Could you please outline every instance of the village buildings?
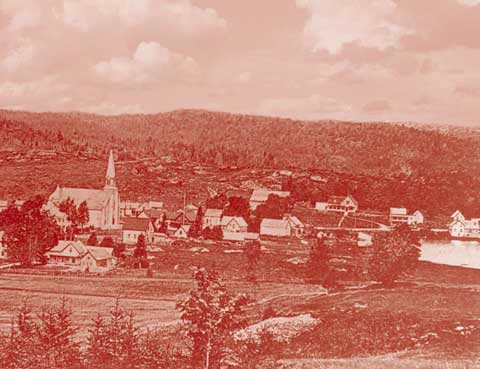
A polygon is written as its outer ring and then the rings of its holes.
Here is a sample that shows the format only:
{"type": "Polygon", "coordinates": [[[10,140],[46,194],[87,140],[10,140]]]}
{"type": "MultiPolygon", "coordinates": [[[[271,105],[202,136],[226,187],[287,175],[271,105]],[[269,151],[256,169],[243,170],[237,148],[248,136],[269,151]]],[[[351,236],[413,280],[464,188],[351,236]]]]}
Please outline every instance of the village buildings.
{"type": "Polygon", "coordinates": [[[247,223],[243,217],[233,216],[224,216],[221,221],[221,226],[223,231],[225,232],[236,233],[240,233],[247,232],[248,225],[247,223]]]}
{"type": "Polygon", "coordinates": [[[203,216],[202,223],[202,229],[208,228],[212,228],[217,226],[221,226],[221,221],[223,214],[223,210],[221,209],[207,209],[204,214],[203,216]]]}
{"type": "Polygon", "coordinates": [[[330,196],[327,202],[317,202],[315,206],[316,209],[322,211],[336,212],[353,213],[357,212],[358,208],[358,202],[350,195],[346,196],[330,196]]]}
{"type": "Polygon", "coordinates": [[[291,227],[289,221],[285,219],[268,219],[266,218],[261,221],[260,228],[260,235],[270,236],[283,237],[287,237],[291,235],[291,227]]]}
{"type": "Polygon", "coordinates": [[[451,237],[456,238],[471,238],[475,239],[480,238],[480,218],[476,218],[466,219],[464,215],[458,210],[452,214],[451,218],[452,220],[448,227],[451,237]]]}
{"type": "Polygon", "coordinates": [[[389,219],[391,225],[408,224],[406,225],[413,226],[420,225],[424,223],[424,217],[422,213],[418,210],[411,214],[408,214],[407,208],[390,208],[389,219]]]}
{"type": "MultiPolygon", "coordinates": [[[[112,151],[110,151],[107,168],[105,184],[103,189],[96,189],[76,188],[62,187],[58,185],[54,192],[49,197],[45,208],[50,211],[53,216],[59,217],[58,208],[63,201],[71,198],[77,207],[82,203],[86,202],[89,214],[89,221],[87,226],[108,230],[109,229],[120,229],[120,199],[118,190],[115,181],[115,165],[112,151]]],[[[63,222],[62,218],[57,221],[63,222]]]]}
{"type": "Polygon", "coordinates": [[[76,270],[90,272],[99,272],[108,270],[114,266],[113,248],[93,246],[87,246],[79,241],[66,241],[62,240],[55,246],[46,253],[47,261],[48,265],[53,266],[61,266],[72,267],[76,270]]]}
{"type": "Polygon", "coordinates": [[[150,219],[146,218],[137,218],[129,217],[127,218],[123,218],[122,239],[124,244],[136,244],[140,235],[144,236],[147,243],[152,241],[152,237],[155,230],[153,225],[150,219]]]}

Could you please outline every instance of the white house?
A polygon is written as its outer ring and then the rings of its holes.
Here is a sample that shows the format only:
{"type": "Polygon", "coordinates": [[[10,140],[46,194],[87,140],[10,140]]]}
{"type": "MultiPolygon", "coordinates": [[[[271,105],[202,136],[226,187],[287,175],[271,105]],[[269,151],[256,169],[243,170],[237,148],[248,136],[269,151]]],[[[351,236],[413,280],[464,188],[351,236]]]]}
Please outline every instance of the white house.
{"type": "Polygon", "coordinates": [[[183,239],[187,239],[188,237],[188,233],[190,229],[191,225],[182,225],[175,231],[174,236],[176,238],[183,239]]]}
{"type": "Polygon", "coordinates": [[[298,217],[290,215],[284,215],[283,219],[288,221],[291,231],[291,235],[297,237],[301,237],[304,235],[305,231],[305,226],[298,218],[298,217]]]}
{"type": "Polygon", "coordinates": [[[46,254],[48,265],[54,265],[74,267],[79,270],[83,271],[94,272],[105,271],[109,269],[114,265],[113,248],[93,246],[87,246],[79,241],[68,241],[60,240],[58,244],[49,250],[46,254]]]}
{"type": "Polygon", "coordinates": [[[243,217],[225,216],[224,216],[221,221],[221,226],[223,231],[232,233],[235,232],[247,232],[248,225],[244,218],[243,217]]]}
{"type": "Polygon", "coordinates": [[[147,243],[152,241],[152,235],[154,232],[154,228],[152,223],[150,219],[138,218],[123,218],[123,243],[128,244],[136,244],[140,235],[144,235],[147,243]]]}
{"type": "Polygon", "coordinates": [[[424,222],[424,217],[422,213],[417,209],[413,214],[408,214],[407,208],[390,208],[389,220],[391,225],[408,224],[406,225],[413,226],[425,223],[424,222]]]}
{"type": "Polygon", "coordinates": [[[476,218],[466,219],[461,212],[457,210],[451,217],[453,221],[448,225],[450,235],[455,238],[480,238],[480,218],[476,218]]]}
{"type": "Polygon", "coordinates": [[[348,212],[355,213],[358,209],[358,202],[350,195],[346,196],[330,196],[327,202],[317,202],[315,206],[316,209],[321,211],[340,212],[348,212]]]}
{"type": "Polygon", "coordinates": [[[274,195],[278,196],[282,198],[287,198],[290,196],[290,192],[286,191],[282,191],[268,190],[263,189],[261,190],[254,190],[250,198],[249,202],[250,208],[251,210],[255,210],[258,206],[264,203],[268,200],[269,195],[274,195]]]}
{"type": "Polygon", "coordinates": [[[212,228],[217,226],[221,226],[221,221],[223,213],[223,210],[219,209],[207,209],[204,214],[203,216],[202,223],[202,228],[204,229],[208,227],[208,228],[212,228]]]}
{"type": "Polygon", "coordinates": [[[358,235],[357,246],[362,247],[367,247],[372,246],[373,242],[372,241],[372,235],[363,232],[359,232],[358,235]]]}
{"type": "Polygon", "coordinates": [[[262,219],[260,226],[260,235],[265,235],[281,237],[291,236],[291,229],[289,221],[284,219],[262,219]]]}

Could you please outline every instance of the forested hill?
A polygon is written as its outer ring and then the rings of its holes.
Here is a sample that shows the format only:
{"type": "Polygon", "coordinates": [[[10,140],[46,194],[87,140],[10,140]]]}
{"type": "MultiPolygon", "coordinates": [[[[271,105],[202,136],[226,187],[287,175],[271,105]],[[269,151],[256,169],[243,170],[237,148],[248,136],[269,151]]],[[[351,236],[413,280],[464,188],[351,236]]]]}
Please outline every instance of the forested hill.
{"type": "MultiPolygon", "coordinates": [[[[480,215],[480,134],[475,130],[447,127],[440,128],[380,123],[353,123],[332,121],[306,122],[284,119],[193,110],[184,110],[152,115],[130,115],[106,116],[78,113],[37,113],[0,111],[0,166],[4,165],[4,175],[15,173],[14,177],[5,179],[2,190],[5,194],[24,196],[32,191],[26,184],[30,179],[28,165],[41,177],[44,185],[36,184],[34,189],[48,192],[61,178],[43,178],[48,175],[36,164],[43,159],[35,156],[38,150],[53,150],[69,160],[65,165],[70,168],[76,158],[89,159],[103,165],[107,150],[114,148],[120,161],[125,160],[169,156],[181,161],[187,161],[213,165],[258,168],[294,169],[296,173],[307,170],[327,176],[328,183],[316,186],[313,192],[303,187],[305,183],[298,183],[296,193],[308,200],[320,200],[329,195],[351,193],[358,199],[364,209],[387,209],[392,206],[404,206],[412,210],[420,209],[430,216],[441,215],[447,217],[457,208],[469,215],[480,215]],[[9,156],[26,164],[25,168],[8,172],[9,156]],[[18,181],[26,183],[19,187],[18,181]]],[[[84,174],[85,185],[93,185],[100,180],[84,174]]],[[[55,160],[58,170],[65,169],[61,160],[55,160]]],[[[141,188],[157,188],[150,182],[145,182],[141,188]]],[[[135,192],[124,187],[123,191],[129,196],[135,192]]],[[[155,181],[151,176],[141,181],[155,181]]]]}
{"type": "Polygon", "coordinates": [[[8,111],[2,110],[0,114],[0,122],[3,126],[0,138],[0,148],[29,149],[38,147],[101,154],[111,147],[115,148],[121,159],[131,159],[154,155],[171,155],[179,159],[212,164],[249,167],[300,168],[322,168],[355,174],[392,175],[420,175],[436,173],[480,173],[480,135],[466,130],[453,133],[382,123],[353,123],[330,121],[306,122],[268,117],[222,113],[196,110],[186,110],[150,115],[130,115],[106,116],[78,113],[36,113],[8,111]]]}

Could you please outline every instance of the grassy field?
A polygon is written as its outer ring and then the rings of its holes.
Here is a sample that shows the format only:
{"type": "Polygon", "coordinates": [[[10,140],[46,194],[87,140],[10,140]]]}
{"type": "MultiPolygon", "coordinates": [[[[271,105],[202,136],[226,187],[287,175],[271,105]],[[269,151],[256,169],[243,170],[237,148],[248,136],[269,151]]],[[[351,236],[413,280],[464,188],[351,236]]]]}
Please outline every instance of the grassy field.
{"type": "MultiPolygon", "coordinates": [[[[322,322],[318,329],[301,335],[286,347],[278,358],[286,368],[363,369],[408,369],[413,368],[426,369],[477,368],[475,361],[480,359],[480,271],[421,262],[415,274],[400,282],[392,290],[373,285],[327,294],[322,287],[304,284],[300,281],[288,282],[282,278],[253,284],[244,280],[245,274],[234,274],[243,267],[238,265],[233,269],[237,254],[233,254],[231,264],[218,263],[221,268],[233,266],[225,281],[231,291],[247,293],[255,300],[248,309],[250,322],[257,322],[268,308],[278,316],[292,316],[309,313],[322,322]],[[435,339],[430,341],[420,338],[435,334],[435,339]],[[467,327],[463,334],[458,327],[467,327]]],[[[134,311],[137,324],[140,328],[170,325],[178,322],[179,315],[175,307],[176,302],[184,298],[193,285],[186,270],[166,268],[155,271],[154,278],[146,278],[143,272],[135,275],[97,277],[36,275],[5,273],[0,274],[0,325],[7,329],[16,311],[25,299],[38,311],[42,305],[53,303],[65,295],[74,311],[73,318],[83,337],[91,325],[91,319],[98,314],[108,314],[118,295],[124,308],[134,311]]]]}

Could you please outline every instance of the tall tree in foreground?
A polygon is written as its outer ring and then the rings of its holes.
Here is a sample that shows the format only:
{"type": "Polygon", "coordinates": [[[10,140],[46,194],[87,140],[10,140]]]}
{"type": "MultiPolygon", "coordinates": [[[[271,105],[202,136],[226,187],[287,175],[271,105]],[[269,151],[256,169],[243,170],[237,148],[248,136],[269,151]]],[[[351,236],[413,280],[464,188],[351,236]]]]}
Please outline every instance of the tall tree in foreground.
{"type": "Polygon", "coordinates": [[[328,262],[329,262],[328,248],[325,241],[324,237],[316,239],[314,244],[311,248],[309,258],[305,266],[306,267],[305,274],[305,279],[312,283],[320,284],[324,284],[327,274],[328,276],[329,268],[328,262]]]}
{"type": "Polygon", "coordinates": [[[261,249],[261,245],[259,241],[252,241],[245,244],[245,253],[247,260],[247,268],[248,280],[253,281],[251,282],[256,282],[255,269],[259,262],[260,257],[262,253],[261,249]]]}
{"type": "Polygon", "coordinates": [[[234,330],[244,326],[243,312],[242,308],[247,304],[248,300],[245,295],[234,295],[228,292],[225,285],[221,283],[217,272],[200,269],[194,272],[196,288],[190,292],[190,296],[184,301],[177,304],[177,308],[181,311],[181,318],[187,326],[188,334],[193,341],[192,358],[194,368],[218,369],[224,352],[224,342],[234,330]]]}
{"type": "Polygon", "coordinates": [[[90,219],[89,216],[89,211],[88,206],[86,201],[83,201],[79,206],[77,210],[77,221],[83,232],[83,229],[88,223],[90,219]]]}
{"type": "Polygon", "coordinates": [[[134,250],[133,256],[138,259],[143,259],[147,257],[147,253],[146,246],[145,237],[142,233],[138,238],[137,241],[136,246],[134,250]]]}
{"type": "Polygon", "coordinates": [[[99,316],[93,320],[94,326],[90,331],[88,340],[87,357],[88,367],[94,369],[114,368],[123,369],[134,369],[140,367],[140,360],[138,342],[139,338],[132,314],[127,312],[120,307],[118,298],[114,308],[111,312],[109,319],[105,319],[99,316]]]}
{"type": "Polygon", "coordinates": [[[408,226],[401,226],[396,228],[390,233],[385,232],[381,234],[377,234],[373,239],[373,253],[369,262],[369,273],[376,280],[387,286],[391,286],[397,278],[415,269],[420,255],[420,242],[416,234],[411,231],[408,226]]]}
{"type": "Polygon", "coordinates": [[[8,225],[5,230],[4,241],[7,247],[7,253],[10,259],[20,262],[24,266],[30,266],[35,262],[45,262],[45,254],[49,249],[57,244],[58,240],[59,229],[55,219],[42,209],[45,200],[40,196],[35,196],[24,203],[19,211],[16,221],[8,225]]]}

